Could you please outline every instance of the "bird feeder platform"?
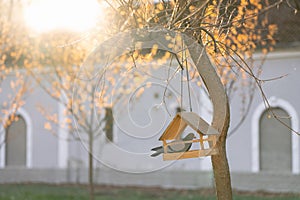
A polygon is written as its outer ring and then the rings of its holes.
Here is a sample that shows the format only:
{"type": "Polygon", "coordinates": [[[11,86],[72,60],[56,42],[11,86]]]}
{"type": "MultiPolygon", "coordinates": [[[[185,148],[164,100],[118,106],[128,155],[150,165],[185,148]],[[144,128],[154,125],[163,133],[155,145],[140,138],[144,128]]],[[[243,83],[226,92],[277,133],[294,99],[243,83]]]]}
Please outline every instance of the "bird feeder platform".
{"type": "Polygon", "coordinates": [[[192,158],[202,157],[214,155],[218,154],[218,150],[216,147],[216,143],[218,138],[220,134],[216,129],[211,126],[203,119],[195,113],[191,112],[179,112],[174,118],[159,139],[159,140],[163,142],[163,146],[164,150],[163,157],[164,160],[174,160],[192,158]],[[168,141],[173,140],[178,140],[184,131],[189,125],[194,131],[198,133],[200,139],[196,139],[185,141],[178,141],[178,143],[199,143],[199,149],[186,151],[187,152],[175,152],[169,153],[167,150],[168,146],[176,144],[175,142],[168,143],[168,141]]]}

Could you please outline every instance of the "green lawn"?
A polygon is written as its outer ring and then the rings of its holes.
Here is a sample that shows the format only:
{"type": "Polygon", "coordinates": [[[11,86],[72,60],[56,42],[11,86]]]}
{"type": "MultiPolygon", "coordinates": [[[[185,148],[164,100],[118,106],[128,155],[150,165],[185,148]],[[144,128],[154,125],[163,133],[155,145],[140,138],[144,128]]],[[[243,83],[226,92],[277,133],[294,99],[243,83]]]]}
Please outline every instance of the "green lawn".
{"type": "MultiPolygon", "coordinates": [[[[155,188],[143,188],[121,187],[96,186],[96,200],[122,200],[126,199],[131,200],[175,200],[211,200],[216,199],[213,191],[207,190],[166,190],[155,188]]],[[[62,185],[31,184],[12,184],[10,185],[0,185],[0,200],[84,200],[88,199],[88,194],[86,186],[62,185]]],[[[249,193],[235,192],[234,199],[239,200],[296,200],[300,200],[300,194],[285,194],[255,193],[249,193]]]]}

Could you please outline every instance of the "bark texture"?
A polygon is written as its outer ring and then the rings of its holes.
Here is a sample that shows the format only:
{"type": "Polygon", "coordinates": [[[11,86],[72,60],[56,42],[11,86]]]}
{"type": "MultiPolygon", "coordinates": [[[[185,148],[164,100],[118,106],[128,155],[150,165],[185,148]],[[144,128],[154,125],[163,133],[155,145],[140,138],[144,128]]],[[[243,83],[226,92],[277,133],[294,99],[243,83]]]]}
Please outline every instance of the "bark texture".
{"type": "Polygon", "coordinates": [[[232,198],[232,191],[231,182],[230,171],[227,158],[226,149],[226,141],[227,133],[229,126],[230,119],[229,108],[228,111],[228,115],[225,122],[224,126],[221,132],[221,135],[218,140],[217,145],[219,151],[219,155],[214,155],[211,157],[213,168],[215,182],[215,186],[218,199],[219,200],[231,200],[232,198]]]}

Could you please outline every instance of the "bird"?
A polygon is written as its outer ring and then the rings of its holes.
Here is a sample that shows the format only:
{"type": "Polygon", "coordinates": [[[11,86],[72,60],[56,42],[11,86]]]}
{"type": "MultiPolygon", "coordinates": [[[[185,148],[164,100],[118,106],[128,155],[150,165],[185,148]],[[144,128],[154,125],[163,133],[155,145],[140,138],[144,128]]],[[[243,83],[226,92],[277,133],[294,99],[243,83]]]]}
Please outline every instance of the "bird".
{"type": "MultiPolygon", "coordinates": [[[[167,153],[184,152],[189,151],[192,145],[192,142],[188,143],[183,143],[180,141],[189,141],[195,138],[195,137],[194,133],[190,133],[183,138],[179,140],[175,140],[171,142],[168,146],[167,153]],[[172,144],[173,143],[175,144],[172,144]]],[[[151,151],[155,151],[151,156],[151,157],[155,157],[163,153],[165,153],[164,150],[163,146],[159,146],[151,149],[151,151]]]]}

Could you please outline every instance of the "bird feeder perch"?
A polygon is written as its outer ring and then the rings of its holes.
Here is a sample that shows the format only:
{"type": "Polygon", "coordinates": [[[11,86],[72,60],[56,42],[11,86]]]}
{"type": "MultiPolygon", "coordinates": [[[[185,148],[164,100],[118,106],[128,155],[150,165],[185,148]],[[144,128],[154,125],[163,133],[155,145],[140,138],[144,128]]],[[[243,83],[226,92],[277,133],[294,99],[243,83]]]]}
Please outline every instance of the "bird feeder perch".
{"type": "Polygon", "coordinates": [[[159,140],[163,142],[163,146],[164,150],[163,157],[164,160],[174,160],[192,158],[208,156],[217,154],[218,152],[216,147],[216,143],[220,133],[199,116],[195,113],[191,112],[179,112],[174,118],[159,139],[159,140]],[[194,139],[190,141],[180,141],[180,143],[199,143],[199,149],[190,150],[185,152],[175,152],[169,153],[167,150],[169,145],[175,143],[168,143],[168,141],[173,140],[178,140],[183,132],[188,126],[190,126],[193,130],[199,134],[199,139],[194,139]]]}

